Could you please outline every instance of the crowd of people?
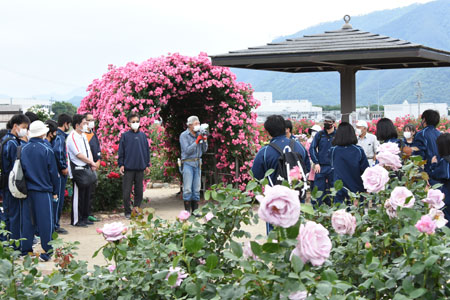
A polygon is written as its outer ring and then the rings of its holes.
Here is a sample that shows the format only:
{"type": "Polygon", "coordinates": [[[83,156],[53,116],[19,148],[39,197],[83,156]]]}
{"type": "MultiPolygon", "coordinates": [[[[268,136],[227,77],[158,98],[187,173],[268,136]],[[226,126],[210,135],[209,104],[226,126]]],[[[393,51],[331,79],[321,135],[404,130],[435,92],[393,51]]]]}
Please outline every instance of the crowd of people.
{"type": "Polygon", "coordinates": [[[421,117],[420,131],[416,132],[416,127],[411,124],[405,125],[402,131],[404,137],[400,137],[392,121],[387,118],[383,118],[378,121],[375,135],[368,132],[368,125],[366,121],[358,121],[354,126],[347,122],[342,122],[338,125],[333,115],[325,115],[323,122],[323,130],[317,123],[309,129],[309,138],[299,142],[292,131],[292,122],[278,115],[269,116],[264,123],[264,127],[271,137],[270,143],[259,150],[253,162],[252,171],[255,178],[263,179],[267,171],[271,169],[276,171],[267,177],[270,185],[276,184],[280,166],[279,161],[285,159],[281,156],[286,152],[297,152],[305,164],[304,171],[307,175],[308,180],[306,184],[312,189],[317,188],[321,195],[311,203],[317,205],[337,203],[348,203],[349,199],[348,192],[359,193],[365,192],[361,176],[367,168],[377,164],[377,150],[380,145],[386,143],[394,143],[398,145],[401,157],[415,155],[421,156],[425,163],[424,170],[429,176],[429,185],[442,184],[440,189],[445,195],[445,201],[446,205],[443,210],[446,219],[450,221],[450,133],[441,133],[436,127],[440,121],[440,116],[438,112],[433,110],[425,110],[421,117]],[[336,192],[335,196],[331,196],[330,189],[338,179],[343,182],[343,188],[336,192]],[[274,151],[275,146],[281,148],[283,152],[274,151]]]}
{"type": "MultiPolygon", "coordinates": [[[[48,261],[52,254],[51,240],[54,232],[67,235],[67,230],[62,227],[60,220],[63,209],[67,182],[69,177],[72,179],[73,189],[71,208],[71,225],[77,227],[87,227],[99,220],[92,215],[92,202],[97,182],[96,170],[100,167],[101,153],[101,146],[95,130],[95,120],[91,113],[70,115],[60,114],[57,121],[49,120],[44,123],[33,113],[29,112],[23,114],[16,114],[8,121],[6,130],[1,131],[0,186],[3,206],[0,212],[1,221],[5,223],[6,230],[9,234],[0,235],[1,240],[10,239],[21,240],[20,245],[12,245],[24,255],[31,254],[39,236],[41,246],[44,251],[39,257],[44,261],[48,261]],[[24,198],[13,197],[10,175],[17,159],[20,163],[26,184],[26,194],[24,198]]],[[[134,206],[140,207],[143,196],[143,171],[149,172],[150,160],[150,153],[147,136],[139,130],[139,115],[132,113],[128,118],[130,130],[122,134],[119,145],[118,165],[124,178],[122,187],[126,219],[130,217],[130,196],[134,184],[134,206]]]]}

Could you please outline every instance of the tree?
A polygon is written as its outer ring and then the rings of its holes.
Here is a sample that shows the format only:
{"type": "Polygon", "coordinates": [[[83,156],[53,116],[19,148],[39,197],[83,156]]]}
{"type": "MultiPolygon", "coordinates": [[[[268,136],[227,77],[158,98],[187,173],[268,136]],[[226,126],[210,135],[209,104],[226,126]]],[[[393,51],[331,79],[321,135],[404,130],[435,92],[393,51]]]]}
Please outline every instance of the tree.
{"type": "Polygon", "coordinates": [[[53,118],[55,120],[57,120],[59,115],[63,113],[65,113],[72,116],[73,115],[77,113],[77,107],[76,107],[72,104],[68,102],[54,102],[51,108],[53,113],[54,113],[53,118]]]}

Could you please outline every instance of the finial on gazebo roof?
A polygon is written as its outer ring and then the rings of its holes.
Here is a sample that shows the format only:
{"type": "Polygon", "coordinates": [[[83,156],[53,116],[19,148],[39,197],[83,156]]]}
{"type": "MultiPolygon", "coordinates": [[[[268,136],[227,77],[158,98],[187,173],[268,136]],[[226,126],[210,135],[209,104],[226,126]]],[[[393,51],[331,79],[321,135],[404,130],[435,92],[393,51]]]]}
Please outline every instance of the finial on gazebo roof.
{"type": "Polygon", "coordinates": [[[352,29],[351,23],[350,25],[349,23],[351,19],[352,18],[348,15],[345,15],[343,19],[345,22],[345,23],[342,27],[342,29],[352,29]]]}

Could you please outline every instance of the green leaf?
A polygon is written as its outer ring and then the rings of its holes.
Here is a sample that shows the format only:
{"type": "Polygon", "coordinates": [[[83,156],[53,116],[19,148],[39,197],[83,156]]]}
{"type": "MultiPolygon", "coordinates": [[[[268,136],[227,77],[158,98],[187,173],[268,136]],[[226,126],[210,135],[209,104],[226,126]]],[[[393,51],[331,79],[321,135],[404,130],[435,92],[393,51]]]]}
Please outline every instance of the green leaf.
{"type": "Polygon", "coordinates": [[[410,279],[408,278],[406,278],[402,283],[402,287],[405,292],[409,294],[414,290],[414,287],[410,279]]]}
{"type": "Polygon", "coordinates": [[[315,213],[313,206],[310,204],[303,204],[302,202],[301,207],[301,211],[308,214],[312,215],[316,214],[315,213]]]}
{"type": "Polygon", "coordinates": [[[423,288],[419,288],[415,290],[408,295],[413,299],[419,298],[420,297],[426,293],[427,291],[427,289],[423,288]]]}
{"type": "Polygon", "coordinates": [[[181,258],[181,256],[176,256],[174,259],[172,265],[174,269],[178,264],[178,263],[181,258]]]}
{"type": "Polygon", "coordinates": [[[211,191],[210,190],[206,190],[204,194],[204,197],[207,202],[209,200],[211,195],[211,191]]]}
{"type": "Polygon", "coordinates": [[[370,250],[369,250],[366,255],[366,265],[370,265],[372,262],[373,256],[373,252],[370,250]]]}
{"type": "Polygon", "coordinates": [[[167,269],[166,271],[162,271],[157,273],[153,275],[153,279],[158,280],[165,278],[169,272],[167,269]]]}
{"type": "Polygon", "coordinates": [[[432,255],[426,259],[425,262],[424,261],[426,267],[429,267],[433,265],[440,257],[437,255],[432,255]]]}
{"type": "Polygon", "coordinates": [[[337,180],[336,182],[335,180],[334,187],[336,191],[338,191],[342,189],[343,187],[343,181],[341,180],[337,180]]]}
{"type": "Polygon", "coordinates": [[[270,170],[266,171],[264,177],[267,177],[271,175],[274,171],[274,169],[268,169],[270,170]]]}
{"type": "Polygon", "coordinates": [[[219,269],[214,269],[209,273],[215,277],[223,277],[224,275],[223,271],[219,269]]]}
{"type": "Polygon", "coordinates": [[[195,286],[195,284],[191,282],[192,283],[187,284],[185,288],[186,292],[190,295],[193,296],[197,294],[196,284],[195,286]]]}
{"type": "Polygon", "coordinates": [[[293,268],[296,273],[300,273],[302,270],[304,266],[304,264],[302,260],[296,255],[292,255],[291,262],[291,264],[293,268]]]}
{"type": "Polygon", "coordinates": [[[209,271],[210,271],[216,267],[218,263],[218,257],[214,254],[210,254],[207,258],[206,262],[206,266],[208,270],[209,271]]]}
{"type": "Polygon", "coordinates": [[[255,181],[251,181],[247,184],[246,189],[247,192],[250,191],[254,190],[258,185],[259,184],[255,181]]]}
{"type": "Polygon", "coordinates": [[[394,296],[393,300],[410,300],[409,298],[402,294],[398,293],[394,296]]]}
{"type": "Polygon", "coordinates": [[[411,268],[411,274],[416,275],[417,275],[423,272],[425,267],[426,266],[422,263],[418,262],[414,264],[411,268]]]}
{"type": "Polygon", "coordinates": [[[243,250],[241,244],[237,243],[238,242],[231,241],[230,243],[231,249],[233,253],[236,257],[241,258],[243,254],[243,250]]]}
{"type": "Polygon", "coordinates": [[[197,235],[194,239],[188,238],[185,241],[185,247],[187,251],[194,254],[200,250],[201,250],[204,244],[205,240],[203,236],[201,235],[197,235]]]}
{"type": "Polygon", "coordinates": [[[338,277],[335,271],[331,269],[327,269],[322,272],[322,279],[331,282],[333,282],[338,279],[338,277]]]}
{"type": "Polygon", "coordinates": [[[326,281],[321,281],[317,286],[317,292],[320,294],[327,296],[331,293],[332,289],[332,287],[330,283],[326,281]]]}
{"type": "Polygon", "coordinates": [[[262,248],[260,244],[254,241],[251,241],[250,243],[251,249],[254,255],[259,256],[260,256],[262,252],[262,248]]]}
{"type": "Polygon", "coordinates": [[[441,229],[445,234],[450,236],[450,228],[449,228],[446,226],[442,227],[441,229]]]}
{"type": "Polygon", "coordinates": [[[281,246],[277,243],[264,243],[262,247],[263,251],[270,253],[274,253],[279,251],[280,247],[281,246]]]}
{"type": "Polygon", "coordinates": [[[296,224],[286,229],[287,237],[290,239],[296,239],[299,233],[300,219],[296,224]]]}
{"type": "Polygon", "coordinates": [[[173,272],[172,275],[171,273],[168,279],[168,283],[170,286],[174,286],[175,285],[178,278],[178,274],[177,272],[173,272]]]}

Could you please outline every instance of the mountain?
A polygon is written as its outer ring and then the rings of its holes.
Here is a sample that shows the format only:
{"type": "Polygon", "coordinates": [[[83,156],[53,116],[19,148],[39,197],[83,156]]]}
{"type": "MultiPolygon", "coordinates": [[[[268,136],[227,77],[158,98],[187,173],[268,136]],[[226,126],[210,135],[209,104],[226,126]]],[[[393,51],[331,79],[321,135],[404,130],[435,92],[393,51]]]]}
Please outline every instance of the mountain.
{"type": "Polygon", "coordinates": [[[81,99],[82,99],[87,95],[86,88],[84,87],[79,87],[66,94],[63,95],[54,93],[48,94],[34,95],[33,98],[40,99],[48,99],[52,98],[56,100],[57,101],[64,102],[68,102],[78,107],[80,105],[81,99]]]}
{"type": "MultiPolygon", "coordinates": [[[[352,17],[350,22],[353,28],[401,39],[450,52],[450,0],[438,0],[429,3],[412,5],[391,10],[378,11],[362,16],[352,17]]],[[[379,98],[380,104],[401,103],[405,100],[416,102],[417,82],[421,82],[422,102],[446,102],[450,104],[450,68],[431,68],[429,69],[387,70],[381,71],[359,71],[356,78],[357,90],[357,105],[376,104],[379,98]]],[[[332,104],[339,104],[340,99],[339,82],[339,74],[335,72],[296,74],[277,72],[239,69],[231,69],[237,75],[237,79],[251,84],[255,91],[272,91],[274,99],[307,99],[317,105],[332,104]]],[[[336,30],[342,28],[343,20],[320,24],[300,31],[292,35],[281,37],[274,40],[276,42],[291,38],[297,38],[309,34],[316,34],[331,30],[336,30]]]]}

